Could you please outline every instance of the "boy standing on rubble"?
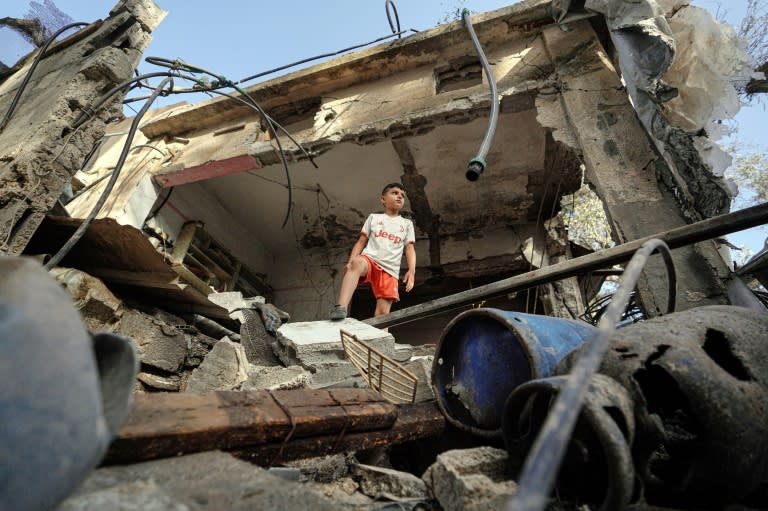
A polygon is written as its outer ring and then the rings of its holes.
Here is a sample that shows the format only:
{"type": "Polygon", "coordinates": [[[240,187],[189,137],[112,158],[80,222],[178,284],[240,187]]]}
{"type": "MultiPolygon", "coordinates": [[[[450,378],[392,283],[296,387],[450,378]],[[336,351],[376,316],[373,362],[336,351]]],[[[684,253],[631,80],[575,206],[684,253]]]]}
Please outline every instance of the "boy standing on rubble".
{"type": "Polygon", "coordinates": [[[350,257],[346,265],[337,304],[331,310],[330,319],[336,321],[343,320],[347,315],[347,309],[355,289],[361,284],[370,283],[376,302],[375,317],[389,313],[392,303],[399,300],[398,285],[400,265],[403,253],[405,253],[408,269],[403,278],[406,293],[413,289],[416,268],[415,237],[413,223],[399,214],[404,205],[406,193],[402,185],[398,183],[391,183],[384,187],[380,198],[385,213],[373,213],[368,216],[357,241],[351,250],[350,257]]]}

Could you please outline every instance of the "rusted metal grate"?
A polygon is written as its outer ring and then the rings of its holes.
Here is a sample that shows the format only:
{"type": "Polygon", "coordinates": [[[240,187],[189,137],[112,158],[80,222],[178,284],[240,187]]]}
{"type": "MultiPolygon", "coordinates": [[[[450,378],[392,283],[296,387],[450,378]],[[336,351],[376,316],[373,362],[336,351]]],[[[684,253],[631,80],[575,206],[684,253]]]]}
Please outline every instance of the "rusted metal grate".
{"type": "Polygon", "coordinates": [[[417,377],[396,362],[365,342],[348,332],[340,330],[343,348],[348,359],[356,367],[370,387],[392,403],[413,403],[416,395],[417,377]]]}

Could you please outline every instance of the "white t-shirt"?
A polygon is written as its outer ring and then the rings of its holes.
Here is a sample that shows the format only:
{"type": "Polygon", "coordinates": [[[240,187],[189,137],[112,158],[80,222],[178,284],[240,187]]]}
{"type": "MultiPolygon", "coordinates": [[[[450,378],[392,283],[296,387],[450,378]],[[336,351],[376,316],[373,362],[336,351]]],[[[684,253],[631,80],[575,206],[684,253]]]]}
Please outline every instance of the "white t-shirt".
{"type": "Polygon", "coordinates": [[[413,224],[411,220],[399,216],[391,217],[384,213],[374,213],[369,215],[361,231],[368,239],[362,254],[368,256],[390,275],[399,278],[400,266],[405,246],[410,243],[415,243],[415,237],[413,224]]]}

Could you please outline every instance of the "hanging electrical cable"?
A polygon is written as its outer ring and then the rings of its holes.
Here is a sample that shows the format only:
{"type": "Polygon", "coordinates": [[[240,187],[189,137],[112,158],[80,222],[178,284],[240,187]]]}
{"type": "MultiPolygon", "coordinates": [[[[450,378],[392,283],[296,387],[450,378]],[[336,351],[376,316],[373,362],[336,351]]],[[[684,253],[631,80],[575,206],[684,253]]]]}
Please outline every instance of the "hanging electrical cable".
{"type": "Polygon", "coordinates": [[[484,71],[489,84],[491,99],[491,110],[488,125],[483,140],[476,156],[469,162],[465,176],[470,181],[476,181],[484,171],[487,165],[485,158],[489,150],[496,128],[498,118],[499,106],[499,101],[497,88],[493,74],[485,54],[475,32],[470,19],[470,13],[468,9],[462,10],[462,18],[465,26],[469,34],[484,71]]]}
{"type": "Polygon", "coordinates": [[[80,26],[90,25],[90,23],[82,22],[75,22],[62,27],[51,36],[40,49],[38,54],[29,69],[22,82],[19,86],[15,95],[6,113],[0,123],[0,133],[5,128],[17,106],[18,102],[38,64],[42,59],[51,43],[60,35],[64,32],[72,28],[80,26]]]}
{"type": "Polygon", "coordinates": [[[399,40],[401,32],[400,26],[400,22],[396,5],[394,0],[385,0],[385,8],[388,21],[393,35],[397,35],[399,40]],[[393,23],[392,17],[390,13],[390,7],[395,19],[395,23],[393,23]]]}
{"type": "Polygon", "coordinates": [[[350,51],[374,44],[394,37],[398,37],[407,32],[418,33],[418,30],[412,29],[408,29],[375,39],[371,41],[348,47],[334,52],[326,53],[307,58],[281,66],[264,71],[244,78],[236,82],[239,84],[258,78],[312,61],[334,56],[350,51]]]}
{"type": "MultiPolygon", "coordinates": [[[[209,92],[214,92],[219,93],[216,89],[223,87],[231,87],[237,91],[242,96],[248,100],[245,102],[258,111],[265,120],[274,136],[285,172],[288,192],[288,205],[286,209],[286,215],[280,228],[285,228],[290,217],[292,206],[292,186],[290,173],[287,160],[277,129],[278,125],[286,134],[287,130],[275,122],[263,109],[254,98],[243,89],[236,84],[225,77],[201,67],[192,65],[179,59],[172,60],[159,57],[147,57],[145,61],[159,66],[168,67],[174,70],[180,70],[193,73],[203,73],[217,80],[207,88],[209,92]]],[[[316,164],[309,154],[289,134],[289,138],[305,153],[315,167],[318,168],[316,164]]]]}
{"type": "Polygon", "coordinates": [[[152,95],[146,102],[132,122],[122,151],[115,168],[112,172],[111,177],[100,197],[97,202],[87,216],[78,227],[75,232],[59,250],[45,265],[45,269],[49,270],[58,264],[81,238],[106,201],[117,179],[131,149],[131,145],[141,119],[155,100],[172,80],[172,77],[166,77],[159,84],[152,95]]]}
{"type": "Polygon", "coordinates": [[[526,459],[518,484],[518,490],[506,507],[506,511],[539,511],[544,509],[581,409],[585,394],[591,379],[598,369],[608,347],[608,341],[622,317],[643,269],[653,252],[659,252],[666,266],[668,283],[667,313],[675,312],[677,279],[669,246],[659,239],[649,239],[637,250],[627,265],[621,277],[621,283],[591,338],[586,341],[564,385],[561,389],[526,459]]]}

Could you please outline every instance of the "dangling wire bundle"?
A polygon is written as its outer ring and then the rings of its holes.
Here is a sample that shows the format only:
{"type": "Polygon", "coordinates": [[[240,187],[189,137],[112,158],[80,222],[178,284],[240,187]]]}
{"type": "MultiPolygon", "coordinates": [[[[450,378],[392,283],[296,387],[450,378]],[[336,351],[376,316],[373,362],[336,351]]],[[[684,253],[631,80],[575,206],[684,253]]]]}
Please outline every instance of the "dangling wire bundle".
{"type": "Polygon", "coordinates": [[[393,35],[397,35],[398,40],[401,36],[400,22],[396,5],[394,0],[385,0],[385,8],[388,21],[393,35]],[[393,23],[392,16],[393,15],[395,22],[393,23]],[[393,14],[390,13],[390,7],[393,14]]]}
{"type": "Polygon", "coordinates": [[[166,77],[156,88],[132,122],[124,146],[114,170],[112,172],[110,179],[98,200],[88,215],[78,227],[75,232],[59,250],[45,265],[46,270],[50,270],[57,265],[72,248],[82,237],[87,229],[103,206],[116,182],[127,157],[131,149],[131,145],[141,119],[149,109],[154,100],[158,97],[168,84],[172,83],[171,77],[166,77]]]}

